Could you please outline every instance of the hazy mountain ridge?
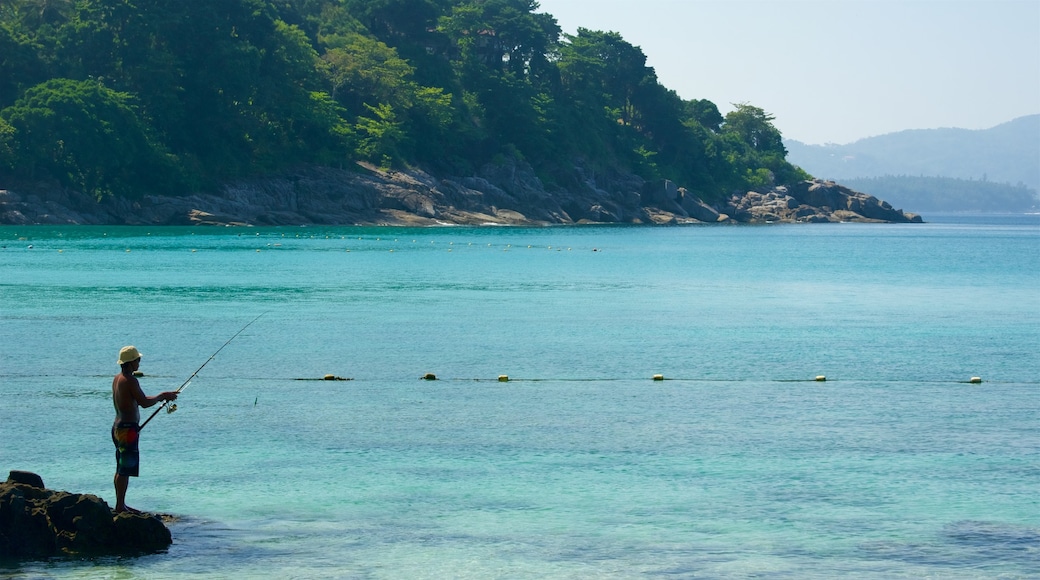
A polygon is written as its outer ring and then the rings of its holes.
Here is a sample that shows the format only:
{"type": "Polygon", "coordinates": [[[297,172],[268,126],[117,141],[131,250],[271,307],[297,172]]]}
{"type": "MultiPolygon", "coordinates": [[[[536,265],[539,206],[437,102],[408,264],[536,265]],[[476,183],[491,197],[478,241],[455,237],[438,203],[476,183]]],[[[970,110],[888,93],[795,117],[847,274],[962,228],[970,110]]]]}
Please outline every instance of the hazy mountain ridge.
{"type": "Polygon", "coordinates": [[[789,161],[819,178],[834,180],[890,201],[893,205],[917,212],[938,211],[1031,211],[1040,206],[1036,191],[1040,188],[1040,115],[1030,115],[984,130],[973,130],[949,128],[904,131],[863,139],[849,144],[808,145],[794,140],[785,140],[789,161]]]}
{"type": "Polygon", "coordinates": [[[902,131],[859,140],[849,144],[808,145],[794,140],[785,140],[789,161],[817,177],[827,179],[865,178],[895,175],[934,176],[1024,185],[1035,190],[1040,188],[1040,114],[1018,118],[989,129],[975,130],[949,128],[902,131]]]}

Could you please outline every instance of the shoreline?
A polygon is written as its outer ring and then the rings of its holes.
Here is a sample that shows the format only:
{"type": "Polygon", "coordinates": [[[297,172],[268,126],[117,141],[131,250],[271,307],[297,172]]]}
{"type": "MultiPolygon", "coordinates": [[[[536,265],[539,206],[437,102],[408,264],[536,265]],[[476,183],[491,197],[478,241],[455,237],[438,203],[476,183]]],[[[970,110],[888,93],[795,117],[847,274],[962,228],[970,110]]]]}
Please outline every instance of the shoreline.
{"type": "Polygon", "coordinates": [[[375,225],[430,226],[461,225],[649,224],[668,225],[726,223],[923,223],[920,216],[895,209],[882,200],[828,181],[815,180],[732,195],[723,201],[710,204],[670,181],[646,182],[634,175],[621,174],[591,178],[571,189],[545,185],[528,165],[514,163],[486,167],[471,177],[436,177],[421,170],[385,171],[365,164],[354,171],[324,167],[304,167],[291,174],[225,184],[219,193],[196,193],[180,196],[144,195],[137,199],[107,197],[101,200],[51,184],[24,184],[0,191],[0,225],[203,225],[228,226],[375,225]]]}

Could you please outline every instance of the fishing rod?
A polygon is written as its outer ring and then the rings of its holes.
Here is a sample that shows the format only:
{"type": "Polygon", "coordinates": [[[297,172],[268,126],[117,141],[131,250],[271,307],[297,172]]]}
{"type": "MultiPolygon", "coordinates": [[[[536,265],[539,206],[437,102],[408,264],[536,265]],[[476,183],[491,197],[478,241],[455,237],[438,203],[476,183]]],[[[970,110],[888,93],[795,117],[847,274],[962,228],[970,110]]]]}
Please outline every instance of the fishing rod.
{"type": "MultiPolygon", "coordinates": [[[[190,384],[193,378],[229,344],[238,336],[257,320],[266,313],[262,313],[243,327],[210,356],[199,368],[195,370],[175,392],[179,393],[190,384]]],[[[168,400],[163,402],[161,406],[152,413],[145,422],[140,425],[138,431],[142,430],[169,402],[168,400]]],[[[171,413],[176,410],[176,404],[170,406],[167,412],[171,413]]]]}

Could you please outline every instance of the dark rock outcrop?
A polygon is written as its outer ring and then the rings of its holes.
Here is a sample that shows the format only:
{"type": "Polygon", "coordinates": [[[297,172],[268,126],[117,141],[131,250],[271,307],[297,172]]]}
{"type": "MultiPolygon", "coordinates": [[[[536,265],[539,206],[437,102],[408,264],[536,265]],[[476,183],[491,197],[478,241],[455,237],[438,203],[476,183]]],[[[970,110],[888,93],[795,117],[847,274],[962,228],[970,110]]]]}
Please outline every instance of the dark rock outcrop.
{"type": "Polygon", "coordinates": [[[733,196],[723,204],[709,205],[693,193],[667,180],[648,182],[637,176],[615,171],[595,171],[578,165],[558,182],[546,185],[526,163],[510,160],[482,167],[474,176],[439,178],[420,170],[384,171],[367,165],[352,171],[323,167],[306,167],[282,176],[226,184],[220,193],[177,196],[146,195],[137,200],[106,198],[99,202],[89,196],[55,186],[22,188],[29,193],[0,190],[0,224],[167,225],[368,225],[505,224],[528,225],[583,223],[652,223],[663,224],[727,222],[921,221],[872,197],[829,182],[814,181],[733,196]]]}
{"type": "Polygon", "coordinates": [[[166,549],[173,542],[169,530],[158,517],[146,514],[114,513],[106,503],[96,496],[44,489],[42,478],[33,473],[12,471],[6,483],[0,484],[0,557],[21,559],[60,556],[130,555],[159,552],[166,549]]]}

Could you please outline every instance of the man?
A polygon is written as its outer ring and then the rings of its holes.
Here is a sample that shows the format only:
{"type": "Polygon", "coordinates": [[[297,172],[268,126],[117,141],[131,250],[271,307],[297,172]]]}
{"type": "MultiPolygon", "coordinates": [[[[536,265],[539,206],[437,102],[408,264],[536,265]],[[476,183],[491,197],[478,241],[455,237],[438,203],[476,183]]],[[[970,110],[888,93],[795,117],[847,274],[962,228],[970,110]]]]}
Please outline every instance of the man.
{"type": "Polygon", "coordinates": [[[177,392],[171,391],[163,392],[154,397],[149,397],[144,394],[134,373],[139,369],[141,354],[134,346],[126,346],[120,350],[118,362],[122,370],[113,379],[112,389],[113,399],[116,415],[112,430],[112,438],[116,448],[116,472],[114,478],[116,497],[116,513],[127,512],[140,513],[125,504],[125,497],[130,477],[138,476],[139,460],[138,439],[139,435],[140,407],[148,408],[161,401],[172,401],[177,399],[177,392]]]}

